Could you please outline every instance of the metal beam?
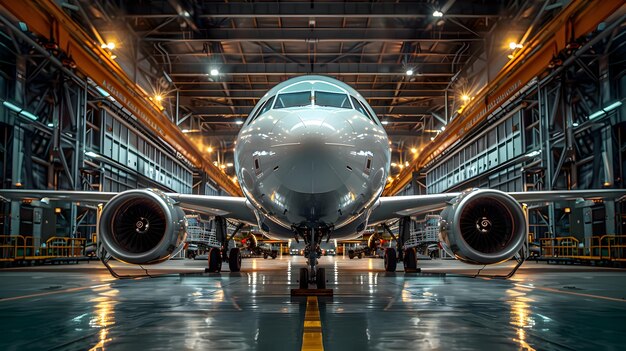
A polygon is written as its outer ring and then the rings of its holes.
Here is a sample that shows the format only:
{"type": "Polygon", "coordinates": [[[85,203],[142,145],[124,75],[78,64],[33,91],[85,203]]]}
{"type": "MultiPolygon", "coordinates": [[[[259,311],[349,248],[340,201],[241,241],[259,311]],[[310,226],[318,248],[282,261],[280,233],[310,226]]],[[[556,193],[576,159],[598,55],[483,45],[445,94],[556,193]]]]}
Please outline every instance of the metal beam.
{"type": "Polygon", "coordinates": [[[478,38],[474,35],[463,32],[438,32],[434,34],[430,31],[420,29],[358,28],[317,28],[313,29],[303,28],[221,28],[217,29],[206,29],[190,38],[189,33],[178,31],[158,33],[159,37],[149,36],[143,39],[146,41],[161,42],[166,45],[189,42],[246,42],[250,41],[257,42],[295,42],[306,43],[329,42],[344,42],[348,41],[357,42],[421,42],[425,43],[448,42],[461,44],[471,41],[481,42],[485,39],[478,38]]]}
{"type": "MultiPolygon", "coordinates": [[[[195,16],[199,18],[274,18],[279,17],[314,18],[367,18],[371,17],[382,18],[432,18],[434,7],[422,2],[395,3],[347,2],[251,2],[214,3],[205,1],[200,3],[200,12],[195,16]]],[[[445,13],[445,18],[494,18],[501,17],[498,6],[483,6],[477,7],[472,4],[465,6],[453,6],[450,12],[445,13]]],[[[163,14],[161,8],[156,8],[154,13],[150,7],[140,6],[131,6],[135,2],[130,2],[126,6],[128,13],[126,17],[137,18],[135,17],[158,18],[177,16],[177,13],[163,14]]]]}
{"type": "MultiPolygon", "coordinates": [[[[405,75],[402,65],[394,65],[359,63],[332,63],[326,64],[316,63],[312,64],[280,63],[249,63],[247,64],[222,64],[214,66],[219,67],[220,75],[243,75],[247,76],[254,75],[296,75],[305,74],[342,75],[366,75],[370,74],[377,75],[382,75],[401,76],[405,75]]],[[[172,77],[199,77],[204,73],[207,78],[210,70],[213,66],[206,64],[198,65],[180,64],[174,66],[171,73],[168,74],[172,77]]],[[[451,66],[448,64],[437,66],[417,66],[415,76],[420,77],[452,77],[451,66]]]]}

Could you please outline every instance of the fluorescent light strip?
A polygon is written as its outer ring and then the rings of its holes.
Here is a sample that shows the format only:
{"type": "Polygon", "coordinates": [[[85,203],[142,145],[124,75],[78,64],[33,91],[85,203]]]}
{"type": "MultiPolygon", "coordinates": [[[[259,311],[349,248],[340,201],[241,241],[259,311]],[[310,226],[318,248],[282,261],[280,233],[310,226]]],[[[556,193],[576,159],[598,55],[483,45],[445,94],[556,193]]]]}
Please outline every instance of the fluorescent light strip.
{"type": "Polygon", "coordinates": [[[617,108],[622,105],[622,101],[617,101],[600,110],[595,112],[588,117],[590,121],[591,120],[608,113],[609,112],[617,108]]]}

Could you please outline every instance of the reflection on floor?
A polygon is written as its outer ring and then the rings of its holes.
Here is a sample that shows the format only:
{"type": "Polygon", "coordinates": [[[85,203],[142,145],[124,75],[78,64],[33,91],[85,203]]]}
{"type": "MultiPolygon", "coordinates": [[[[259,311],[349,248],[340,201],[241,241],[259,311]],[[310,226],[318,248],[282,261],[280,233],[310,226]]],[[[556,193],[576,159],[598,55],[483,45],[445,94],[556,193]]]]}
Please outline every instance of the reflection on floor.
{"type": "MultiPolygon", "coordinates": [[[[422,261],[422,274],[385,273],[381,259],[349,259],[341,257],[323,257],[320,263],[327,268],[328,286],[335,290],[335,297],[317,299],[324,350],[403,350],[412,349],[471,350],[577,350],[622,349],[626,327],[626,270],[526,263],[512,281],[468,277],[483,267],[467,266],[454,261],[422,261]]],[[[53,349],[71,350],[138,349],[155,350],[192,349],[239,350],[301,350],[305,326],[306,298],[290,298],[289,291],[297,286],[298,268],[304,266],[304,258],[286,256],[275,260],[245,259],[242,273],[202,274],[205,262],[182,260],[149,267],[149,274],[169,273],[151,279],[115,280],[97,263],[62,266],[29,267],[0,271],[0,350],[53,349]]],[[[480,274],[506,273],[506,265],[480,274]]]]}

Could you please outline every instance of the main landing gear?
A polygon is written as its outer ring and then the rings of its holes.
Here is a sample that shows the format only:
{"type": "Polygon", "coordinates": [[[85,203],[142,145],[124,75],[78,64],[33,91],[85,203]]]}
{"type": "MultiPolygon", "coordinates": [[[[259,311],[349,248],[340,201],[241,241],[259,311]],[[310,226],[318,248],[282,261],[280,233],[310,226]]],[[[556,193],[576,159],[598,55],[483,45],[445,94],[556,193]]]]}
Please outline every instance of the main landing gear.
{"type": "Polygon", "coordinates": [[[221,243],[221,248],[213,247],[209,250],[208,257],[208,267],[204,271],[211,273],[216,273],[221,272],[222,262],[228,262],[230,272],[239,272],[241,269],[242,256],[239,248],[235,247],[228,250],[228,243],[238,232],[243,227],[243,223],[240,223],[235,229],[233,233],[229,237],[227,230],[227,222],[225,218],[218,216],[215,219],[215,239],[218,244],[221,243]]]}
{"type": "Polygon", "coordinates": [[[310,284],[315,284],[316,289],[326,289],[326,279],[325,268],[321,268],[317,267],[318,259],[322,254],[320,244],[323,238],[329,238],[331,230],[329,227],[310,227],[302,226],[293,228],[296,236],[297,241],[299,237],[303,239],[305,243],[304,255],[307,260],[307,264],[308,268],[301,268],[299,274],[299,289],[308,289],[310,284]]]}
{"type": "Polygon", "coordinates": [[[404,269],[405,273],[413,273],[421,271],[417,266],[417,255],[415,247],[405,247],[405,243],[410,239],[410,226],[411,222],[410,217],[401,217],[399,225],[399,232],[397,238],[393,233],[389,227],[385,224],[383,224],[383,228],[396,240],[397,246],[397,251],[393,248],[386,248],[384,256],[384,264],[386,272],[395,272],[397,267],[397,262],[402,261],[404,265],[404,269]]]}

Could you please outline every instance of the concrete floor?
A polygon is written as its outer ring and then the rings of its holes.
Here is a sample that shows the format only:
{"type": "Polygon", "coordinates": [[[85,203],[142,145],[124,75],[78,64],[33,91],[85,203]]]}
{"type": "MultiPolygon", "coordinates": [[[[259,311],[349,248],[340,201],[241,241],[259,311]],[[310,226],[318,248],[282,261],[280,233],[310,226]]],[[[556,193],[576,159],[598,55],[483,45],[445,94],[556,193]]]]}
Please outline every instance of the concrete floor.
{"type": "MultiPolygon", "coordinates": [[[[328,284],[335,292],[334,298],[319,298],[318,302],[324,350],[407,350],[424,349],[449,350],[623,350],[626,343],[626,270],[557,265],[527,262],[511,281],[468,277],[463,274],[475,274],[480,267],[469,266],[453,261],[421,261],[422,274],[385,273],[381,259],[350,260],[342,257],[323,257],[320,265],[327,267],[328,284]]],[[[113,280],[99,263],[34,267],[0,270],[0,350],[167,350],[190,349],[223,350],[301,350],[303,338],[306,298],[290,298],[290,288],[297,288],[298,268],[304,265],[304,258],[287,256],[275,260],[245,259],[242,273],[201,274],[205,261],[180,260],[149,267],[149,274],[171,273],[150,279],[113,280]]],[[[507,267],[501,267],[480,273],[505,273],[507,267]]]]}

